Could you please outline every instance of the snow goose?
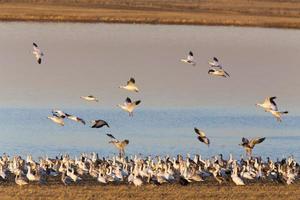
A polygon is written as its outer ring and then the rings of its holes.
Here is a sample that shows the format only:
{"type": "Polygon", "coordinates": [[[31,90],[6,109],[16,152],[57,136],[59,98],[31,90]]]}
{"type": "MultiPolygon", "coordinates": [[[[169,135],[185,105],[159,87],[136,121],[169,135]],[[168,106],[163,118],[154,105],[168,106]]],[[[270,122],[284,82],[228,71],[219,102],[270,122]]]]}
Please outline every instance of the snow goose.
{"type": "Polygon", "coordinates": [[[119,154],[121,158],[122,157],[125,155],[125,147],[129,144],[129,140],[126,139],[122,141],[117,140],[112,134],[108,134],[106,135],[114,140],[112,140],[108,142],[112,144],[119,150],[119,154]]]}
{"type": "Polygon", "coordinates": [[[134,78],[130,78],[130,79],[125,86],[120,86],[118,87],[126,90],[135,92],[139,92],[139,90],[137,86],[136,85],[135,80],[134,78]]]}
{"type": "Polygon", "coordinates": [[[137,106],[138,105],[141,103],[141,100],[139,100],[132,102],[130,98],[128,97],[127,97],[124,104],[123,105],[119,104],[118,107],[119,107],[125,111],[129,113],[129,116],[133,116],[133,112],[134,110],[137,106]]]}
{"type": "Polygon", "coordinates": [[[42,51],[40,49],[36,43],[33,43],[33,53],[35,56],[38,63],[39,64],[41,64],[42,60],[42,58],[44,55],[42,51]]]}
{"type": "Polygon", "coordinates": [[[194,129],[195,133],[199,136],[197,137],[199,141],[204,143],[205,144],[209,146],[210,142],[210,141],[206,136],[204,132],[195,127],[194,129]]]}
{"type": "Polygon", "coordinates": [[[88,95],[90,96],[82,96],[79,98],[86,100],[87,101],[91,101],[98,102],[99,100],[95,97],[92,95],[88,95]]]}
{"type": "Polygon", "coordinates": [[[190,51],[187,57],[188,58],[182,59],[181,60],[182,62],[190,64],[194,66],[196,65],[196,62],[194,60],[194,56],[192,51],[190,51]]]}
{"type": "Polygon", "coordinates": [[[91,129],[92,128],[102,128],[104,126],[110,127],[106,121],[99,119],[100,120],[95,120],[91,121],[92,123],[91,129]]]}
{"type": "Polygon", "coordinates": [[[265,137],[261,138],[255,138],[250,140],[250,141],[246,138],[243,137],[242,139],[242,143],[238,145],[245,147],[244,148],[245,150],[248,155],[250,156],[252,155],[252,151],[256,144],[262,143],[265,139],[265,137]]]}
{"type": "Polygon", "coordinates": [[[226,77],[224,78],[229,77],[231,76],[223,69],[219,69],[211,68],[213,69],[209,69],[208,74],[215,76],[216,76],[226,77]]]}
{"type": "Polygon", "coordinates": [[[61,118],[55,115],[51,116],[46,117],[55,123],[60,125],[63,126],[64,126],[64,120],[61,118]]]}

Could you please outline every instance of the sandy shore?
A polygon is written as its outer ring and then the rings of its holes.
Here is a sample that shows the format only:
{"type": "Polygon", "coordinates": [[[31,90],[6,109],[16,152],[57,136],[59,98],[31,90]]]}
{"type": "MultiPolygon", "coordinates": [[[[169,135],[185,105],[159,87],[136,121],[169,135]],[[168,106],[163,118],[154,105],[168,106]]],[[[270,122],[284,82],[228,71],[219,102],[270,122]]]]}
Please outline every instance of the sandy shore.
{"type": "Polygon", "coordinates": [[[62,185],[49,185],[51,186],[43,185],[44,186],[36,185],[29,185],[21,187],[14,185],[0,186],[1,199],[58,199],[56,200],[65,199],[71,199],[75,200],[80,199],[154,199],[228,199],[243,200],[246,198],[247,200],[266,199],[271,199],[300,200],[300,195],[299,184],[287,186],[281,185],[269,185],[257,184],[249,186],[238,186],[228,185],[218,186],[217,184],[213,185],[192,184],[188,186],[170,185],[157,186],[149,185],[138,188],[134,186],[122,185],[118,186],[114,185],[102,186],[98,184],[89,186],[75,185],[66,187],[62,185]]]}
{"type": "Polygon", "coordinates": [[[101,0],[69,0],[53,1],[55,0],[39,1],[27,0],[23,1],[19,0],[13,0],[9,1],[1,1],[0,6],[0,20],[5,21],[42,21],[65,22],[96,22],[119,23],[138,23],[161,24],[180,24],[203,25],[225,25],[248,26],[270,27],[291,28],[300,28],[300,2],[291,0],[287,1],[269,0],[213,0],[207,1],[187,0],[170,0],[166,1],[154,0],[111,0],[107,1],[101,0]]]}

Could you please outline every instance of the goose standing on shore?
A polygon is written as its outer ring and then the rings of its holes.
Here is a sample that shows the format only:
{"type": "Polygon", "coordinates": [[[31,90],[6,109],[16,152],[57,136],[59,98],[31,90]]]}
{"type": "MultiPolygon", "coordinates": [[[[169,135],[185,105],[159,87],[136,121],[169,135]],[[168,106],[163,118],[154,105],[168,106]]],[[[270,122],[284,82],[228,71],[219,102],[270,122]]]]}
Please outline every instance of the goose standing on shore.
{"type": "Polygon", "coordinates": [[[206,137],[205,133],[197,128],[194,128],[195,133],[199,136],[197,137],[199,141],[204,143],[205,144],[209,146],[210,142],[210,140],[206,137]]]}
{"type": "Polygon", "coordinates": [[[196,64],[196,62],[194,60],[194,56],[192,51],[190,51],[187,57],[188,58],[182,59],[181,58],[181,62],[187,63],[192,65],[195,66],[196,64]]]}
{"type": "Polygon", "coordinates": [[[39,64],[41,64],[42,60],[42,58],[44,55],[45,54],[41,51],[36,43],[33,43],[33,53],[35,56],[38,63],[39,64]]]}
{"type": "Polygon", "coordinates": [[[90,96],[82,96],[79,98],[86,100],[87,101],[91,101],[98,102],[99,100],[95,97],[92,95],[88,95],[90,96]]]}
{"type": "Polygon", "coordinates": [[[119,104],[118,107],[119,107],[125,111],[129,113],[129,116],[133,116],[133,112],[137,105],[139,105],[141,102],[141,100],[139,100],[132,102],[130,98],[128,97],[127,97],[124,104],[123,105],[119,104]]]}
{"type": "Polygon", "coordinates": [[[125,86],[120,86],[118,87],[126,90],[135,92],[139,92],[139,90],[137,86],[134,78],[130,78],[130,79],[125,86]]]}
{"type": "Polygon", "coordinates": [[[250,156],[252,155],[252,151],[256,144],[262,143],[265,139],[265,137],[261,138],[255,138],[250,140],[250,141],[246,138],[243,137],[242,139],[242,143],[238,145],[245,147],[244,148],[245,150],[247,155],[250,156]]]}

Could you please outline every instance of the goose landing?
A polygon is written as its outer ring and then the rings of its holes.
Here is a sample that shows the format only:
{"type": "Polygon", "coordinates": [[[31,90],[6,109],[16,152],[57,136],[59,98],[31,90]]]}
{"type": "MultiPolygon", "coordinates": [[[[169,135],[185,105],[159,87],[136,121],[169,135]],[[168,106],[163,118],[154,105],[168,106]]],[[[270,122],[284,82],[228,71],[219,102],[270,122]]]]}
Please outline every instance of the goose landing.
{"type": "Polygon", "coordinates": [[[263,138],[259,138],[251,139],[250,141],[246,138],[243,137],[242,139],[242,143],[238,145],[245,147],[244,148],[246,152],[247,154],[247,155],[251,156],[252,155],[252,151],[256,144],[262,143],[265,139],[265,137],[263,138]]]}
{"type": "Polygon", "coordinates": [[[138,105],[142,102],[139,100],[132,102],[130,98],[128,97],[127,97],[124,104],[123,105],[119,104],[118,107],[119,107],[125,111],[129,113],[129,116],[133,116],[133,112],[137,105],[138,105]]]}
{"type": "Polygon", "coordinates": [[[129,140],[126,139],[122,141],[118,140],[111,134],[107,134],[107,136],[111,138],[112,139],[114,139],[108,142],[112,144],[119,150],[119,153],[120,157],[126,156],[125,155],[125,147],[129,144],[129,140]]]}

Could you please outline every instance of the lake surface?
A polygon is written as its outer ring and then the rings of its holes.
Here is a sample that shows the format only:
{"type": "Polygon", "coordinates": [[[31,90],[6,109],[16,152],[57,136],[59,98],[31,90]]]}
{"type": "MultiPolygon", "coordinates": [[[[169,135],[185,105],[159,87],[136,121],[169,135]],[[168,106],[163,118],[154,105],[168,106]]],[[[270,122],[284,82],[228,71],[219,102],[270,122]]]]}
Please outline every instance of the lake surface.
{"type": "Polygon", "coordinates": [[[52,156],[62,153],[78,154],[82,152],[98,151],[102,155],[110,155],[117,152],[108,142],[109,138],[104,134],[111,133],[121,139],[129,139],[128,153],[133,154],[142,153],[143,155],[189,153],[200,153],[207,157],[222,153],[228,156],[229,152],[239,157],[245,151],[238,145],[243,137],[266,137],[267,139],[253,150],[255,154],[274,158],[293,155],[299,160],[300,156],[300,107],[299,77],[300,30],[252,28],[191,26],[140,25],[110,24],[34,23],[0,23],[0,92],[0,150],[12,154],[31,154],[35,156],[48,155],[52,156]],[[52,108],[58,108],[87,120],[102,119],[107,120],[112,127],[97,130],[66,120],[66,127],[59,127],[46,119],[52,108]],[[269,114],[255,107],[255,103],[263,101],[266,96],[277,96],[280,110],[289,110],[290,114],[283,117],[283,122],[279,123],[269,114]],[[218,57],[231,76],[227,79],[211,77],[207,74],[208,68],[207,62],[214,56],[218,57]],[[143,100],[132,119],[127,114],[119,110],[116,105],[124,101],[127,96],[143,100]],[[142,92],[135,94],[121,90],[117,87],[125,83],[133,75],[142,92]],[[42,65],[37,64],[32,54],[32,42],[37,42],[46,55],[42,65]],[[204,130],[211,141],[210,148],[198,142],[193,130],[194,126],[204,130]],[[194,67],[179,62],[191,49],[194,53],[198,65],[194,67]],[[79,96],[90,94],[100,97],[100,103],[90,103],[82,101],[79,96]]]}

